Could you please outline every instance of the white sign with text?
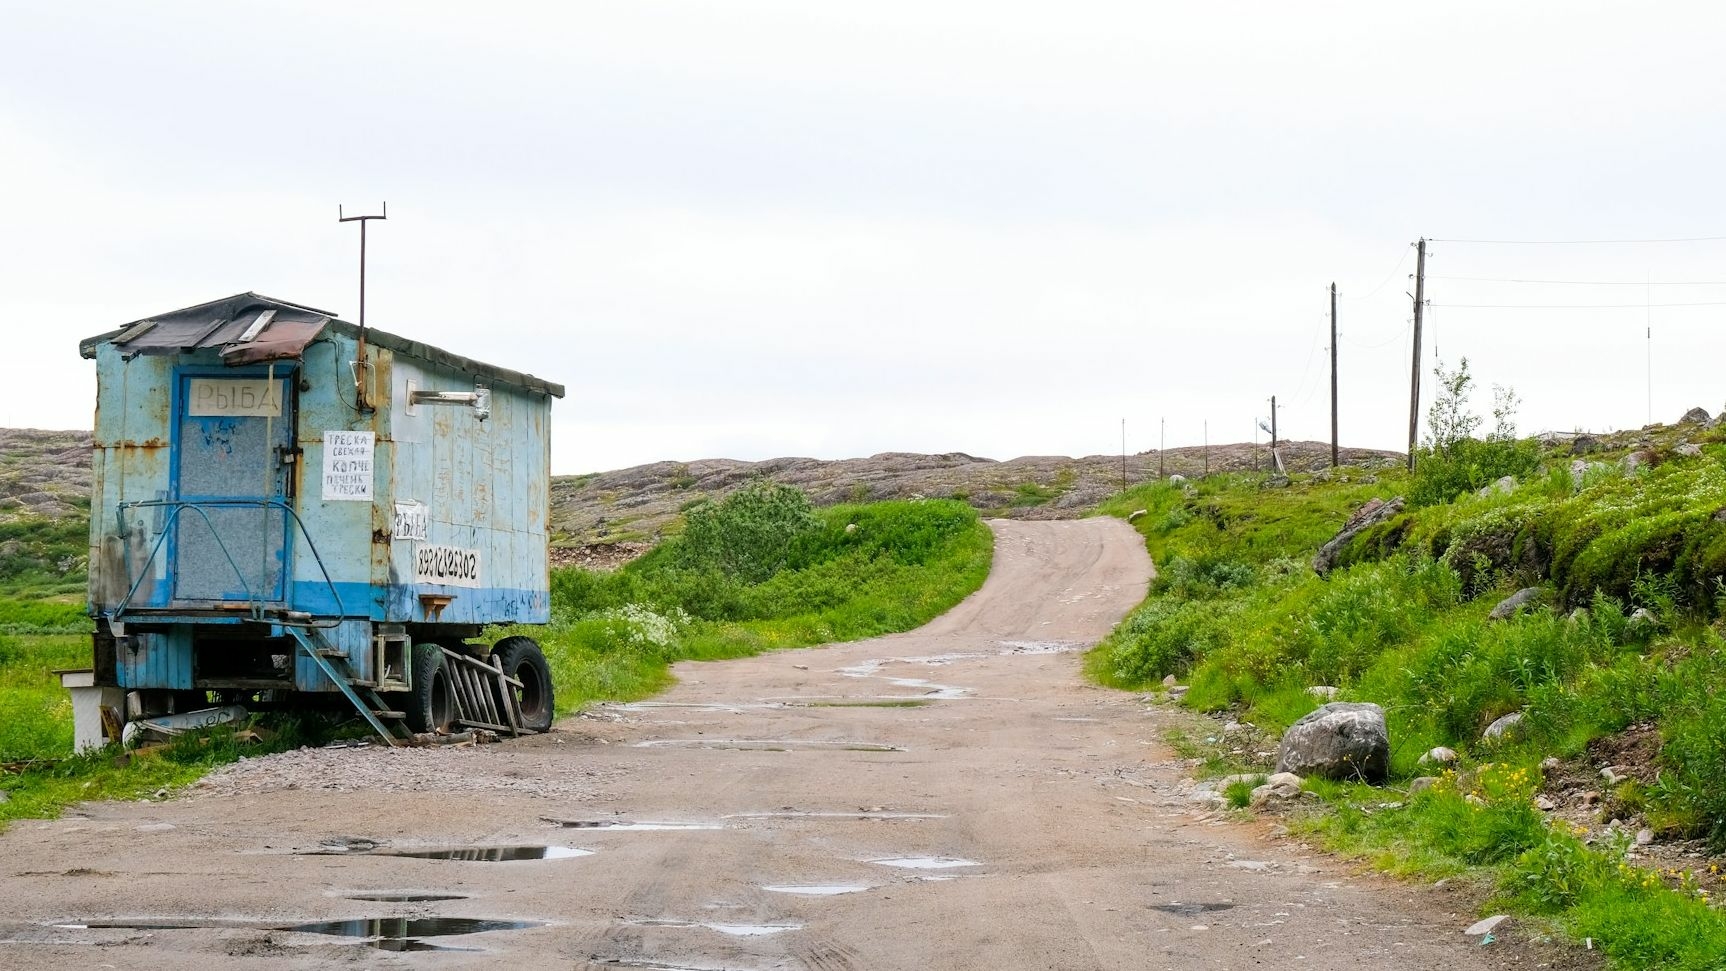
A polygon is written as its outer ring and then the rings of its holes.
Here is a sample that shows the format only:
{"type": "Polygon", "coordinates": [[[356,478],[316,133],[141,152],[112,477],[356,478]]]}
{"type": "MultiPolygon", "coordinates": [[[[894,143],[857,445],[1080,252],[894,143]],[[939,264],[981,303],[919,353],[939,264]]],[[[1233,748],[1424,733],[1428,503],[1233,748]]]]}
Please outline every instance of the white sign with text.
{"type": "Polygon", "coordinates": [[[369,431],[324,431],[322,498],[327,501],[373,501],[373,463],[376,433],[369,431]]]}

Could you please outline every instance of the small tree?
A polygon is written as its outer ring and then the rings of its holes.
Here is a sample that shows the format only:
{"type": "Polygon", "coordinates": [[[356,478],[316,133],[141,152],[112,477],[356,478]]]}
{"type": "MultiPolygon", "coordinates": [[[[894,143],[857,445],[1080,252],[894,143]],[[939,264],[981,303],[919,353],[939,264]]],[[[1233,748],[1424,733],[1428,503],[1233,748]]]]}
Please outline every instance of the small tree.
{"type": "Polygon", "coordinates": [[[1482,418],[1469,410],[1468,403],[1473,386],[1467,359],[1463,357],[1454,370],[1446,370],[1441,361],[1434,369],[1439,388],[1428,415],[1428,434],[1422,448],[1416,453],[1415,476],[1408,499],[1417,506],[1449,502],[1465,492],[1476,491],[1502,477],[1527,475],[1538,466],[1539,454],[1534,443],[1517,441],[1515,414],[1521,402],[1512,388],[1494,385],[1493,427],[1484,441],[1473,436],[1482,424],[1482,418]]]}
{"type": "Polygon", "coordinates": [[[1468,410],[1472,379],[1467,358],[1463,356],[1455,370],[1446,371],[1442,360],[1436,365],[1433,372],[1439,383],[1439,389],[1428,414],[1428,433],[1424,446],[1431,450],[1447,450],[1463,439],[1470,438],[1481,423],[1481,418],[1468,410]]]}

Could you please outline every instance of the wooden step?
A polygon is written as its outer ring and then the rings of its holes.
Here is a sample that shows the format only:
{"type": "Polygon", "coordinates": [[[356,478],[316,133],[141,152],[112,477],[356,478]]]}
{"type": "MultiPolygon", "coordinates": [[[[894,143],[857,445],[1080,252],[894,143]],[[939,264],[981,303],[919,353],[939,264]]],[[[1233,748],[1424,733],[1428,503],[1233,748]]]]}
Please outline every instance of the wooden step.
{"type": "Polygon", "coordinates": [[[381,719],[405,719],[407,713],[399,711],[378,709],[374,709],[372,713],[381,719]]]}

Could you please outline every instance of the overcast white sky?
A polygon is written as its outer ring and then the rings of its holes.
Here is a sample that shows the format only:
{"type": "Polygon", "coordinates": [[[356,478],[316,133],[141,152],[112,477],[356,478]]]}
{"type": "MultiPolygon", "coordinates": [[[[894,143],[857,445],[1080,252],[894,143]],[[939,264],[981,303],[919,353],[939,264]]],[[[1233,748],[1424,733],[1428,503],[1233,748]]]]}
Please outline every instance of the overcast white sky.
{"type": "MultiPolygon", "coordinates": [[[[337,203],[366,212],[387,199],[390,221],[373,224],[367,320],[374,326],[565,383],[570,395],[554,407],[554,472],[595,471],[661,459],[960,450],[993,457],[1116,452],[1124,416],[1130,450],[1189,444],[1245,439],[1276,393],[1285,437],[1328,438],[1327,284],[1340,285],[1343,442],[1399,449],[1406,435],[1413,239],[1587,240],[1725,236],[1726,88],[1719,59],[1726,7],[1715,3],[1060,3],[859,2],[277,3],[0,3],[0,426],[89,427],[95,381],[75,342],[126,321],[245,290],[357,314],[357,232],[335,222],[337,203]]],[[[1429,333],[1444,359],[1471,358],[1484,409],[1495,381],[1521,392],[1523,430],[1639,426],[1649,418],[1645,325],[1652,321],[1653,416],[1726,404],[1719,352],[1726,304],[1726,241],[1611,245],[1431,244],[1429,333]],[[1599,309],[1494,309],[1462,305],[1618,305],[1599,309]],[[1614,285],[1500,283],[1456,277],[1609,282],[1614,285]]]]}

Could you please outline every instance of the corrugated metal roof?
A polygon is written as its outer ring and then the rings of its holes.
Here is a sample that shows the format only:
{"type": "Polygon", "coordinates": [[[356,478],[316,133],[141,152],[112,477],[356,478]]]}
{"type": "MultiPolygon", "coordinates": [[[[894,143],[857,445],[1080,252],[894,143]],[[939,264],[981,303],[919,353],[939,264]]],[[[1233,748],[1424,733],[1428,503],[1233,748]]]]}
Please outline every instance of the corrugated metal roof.
{"type": "MultiPolygon", "coordinates": [[[[224,361],[233,366],[301,357],[305,347],[328,328],[352,335],[358,334],[358,326],[336,318],[336,314],[248,292],[134,322],[80,342],[80,354],[93,359],[98,345],[109,342],[122,349],[123,355],[188,353],[199,349],[218,348],[224,361]]],[[[531,375],[480,362],[416,341],[368,328],[365,335],[368,343],[527,390],[561,398],[565,392],[564,386],[531,375]]]]}

